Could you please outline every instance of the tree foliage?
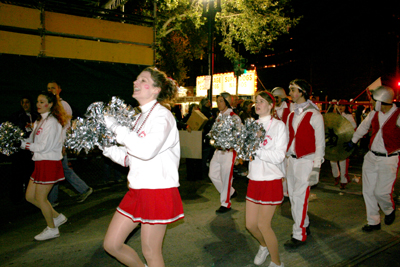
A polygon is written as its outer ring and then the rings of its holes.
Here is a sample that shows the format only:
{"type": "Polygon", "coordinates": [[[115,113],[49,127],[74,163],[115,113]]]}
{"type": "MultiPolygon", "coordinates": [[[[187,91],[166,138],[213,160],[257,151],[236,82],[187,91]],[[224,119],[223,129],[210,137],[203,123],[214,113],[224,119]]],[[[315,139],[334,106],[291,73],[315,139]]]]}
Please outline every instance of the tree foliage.
{"type": "MultiPolygon", "coordinates": [[[[290,0],[221,0],[221,10],[215,17],[215,34],[219,34],[223,38],[219,44],[224,52],[224,55],[232,61],[243,58],[243,51],[238,48],[243,46],[246,51],[256,54],[276,40],[280,35],[288,33],[289,28],[297,24],[299,18],[291,18],[292,12],[290,5],[290,0]]],[[[207,44],[207,31],[205,13],[210,11],[208,7],[203,7],[203,3],[209,3],[216,9],[217,0],[155,0],[157,4],[156,37],[155,45],[157,64],[181,84],[187,77],[187,62],[203,57],[206,52],[207,44]]]]}
{"type": "Polygon", "coordinates": [[[289,5],[289,0],[226,0],[222,2],[222,11],[216,17],[216,28],[223,37],[221,42],[219,43],[225,52],[225,56],[233,61],[242,57],[234,44],[240,44],[244,46],[246,50],[254,54],[258,53],[264,48],[269,45],[281,35],[288,33],[289,29],[297,23],[299,19],[293,18],[289,16],[292,11],[289,5]]]}

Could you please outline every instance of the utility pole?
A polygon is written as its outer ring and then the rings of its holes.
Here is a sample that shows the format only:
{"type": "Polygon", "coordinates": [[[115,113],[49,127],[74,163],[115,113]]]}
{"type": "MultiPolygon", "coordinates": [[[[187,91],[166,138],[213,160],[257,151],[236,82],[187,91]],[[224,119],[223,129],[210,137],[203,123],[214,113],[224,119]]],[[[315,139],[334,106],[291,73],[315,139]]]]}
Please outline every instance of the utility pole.
{"type": "Polygon", "coordinates": [[[214,31],[215,19],[216,13],[221,11],[221,0],[217,0],[217,8],[214,7],[214,0],[203,0],[203,16],[207,17],[208,39],[208,74],[210,77],[210,88],[208,91],[207,95],[210,100],[211,104],[212,103],[212,99],[213,93],[212,94],[213,87],[213,83],[214,61],[214,35],[214,31]],[[206,13],[207,7],[208,5],[208,10],[206,13]]]}

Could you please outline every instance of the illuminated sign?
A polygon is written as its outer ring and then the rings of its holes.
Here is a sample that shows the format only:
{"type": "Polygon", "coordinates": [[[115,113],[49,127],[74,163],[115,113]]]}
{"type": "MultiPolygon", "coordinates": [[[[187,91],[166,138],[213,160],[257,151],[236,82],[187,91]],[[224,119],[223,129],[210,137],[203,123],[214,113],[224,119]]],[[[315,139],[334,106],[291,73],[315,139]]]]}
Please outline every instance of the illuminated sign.
{"type": "Polygon", "coordinates": [[[247,73],[243,74],[239,77],[239,84],[238,91],[238,95],[254,95],[255,92],[257,87],[256,85],[257,83],[257,77],[255,72],[254,70],[252,71],[247,71],[247,73]]]}
{"type": "MultiPolygon", "coordinates": [[[[213,75],[213,96],[219,95],[222,92],[227,92],[233,95],[236,95],[236,82],[237,80],[232,71],[228,73],[216,74],[213,75]]],[[[257,87],[257,76],[255,70],[249,70],[246,74],[242,74],[239,78],[238,95],[254,95],[257,87]]],[[[207,91],[205,88],[205,80],[210,76],[198,76],[196,80],[196,96],[207,96],[207,91]]]]}
{"type": "Polygon", "coordinates": [[[196,79],[196,96],[207,96],[207,89],[205,85],[206,80],[206,76],[198,76],[196,79]]]}

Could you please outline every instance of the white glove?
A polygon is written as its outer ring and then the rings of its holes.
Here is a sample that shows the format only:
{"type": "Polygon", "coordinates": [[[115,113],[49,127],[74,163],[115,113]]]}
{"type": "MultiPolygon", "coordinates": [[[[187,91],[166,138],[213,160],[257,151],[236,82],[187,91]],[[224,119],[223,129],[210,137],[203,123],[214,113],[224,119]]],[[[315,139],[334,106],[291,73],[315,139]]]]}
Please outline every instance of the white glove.
{"type": "Polygon", "coordinates": [[[314,167],[313,168],[308,178],[308,182],[310,187],[314,185],[318,184],[319,180],[319,178],[320,168],[314,167]]]}
{"type": "Polygon", "coordinates": [[[22,149],[26,149],[26,147],[27,143],[24,141],[22,141],[20,147],[22,149]]]}
{"type": "Polygon", "coordinates": [[[119,126],[121,125],[117,122],[117,121],[113,116],[105,115],[104,118],[106,127],[110,130],[115,133],[115,129],[119,126]]]}

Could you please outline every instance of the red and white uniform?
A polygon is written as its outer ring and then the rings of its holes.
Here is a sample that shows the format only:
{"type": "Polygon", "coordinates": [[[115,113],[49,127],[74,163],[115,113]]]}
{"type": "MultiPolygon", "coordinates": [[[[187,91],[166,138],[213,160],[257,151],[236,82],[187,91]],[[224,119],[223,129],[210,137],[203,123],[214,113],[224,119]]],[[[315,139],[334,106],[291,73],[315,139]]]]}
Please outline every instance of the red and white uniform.
{"type": "MultiPolygon", "coordinates": [[[[179,187],[179,177],[178,170],[180,158],[180,148],[179,133],[177,128],[175,119],[170,111],[160,104],[156,104],[156,99],[142,106],[141,105],[142,114],[138,120],[133,130],[119,125],[115,130],[117,142],[124,146],[114,146],[104,149],[103,154],[122,166],[129,166],[129,171],[128,175],[129,187],[136,190],[145,189],[155,189],[151,191],[156,193],[158,189],[173,189],[179,187]]],[[[122,214],[130,218],[135,221],[139,221],[145,223],[170,223],[184,217],[183,210],[173,218],[156,218],[148,219],[132,218],[132,214],[128,214],[119,207],[117,210],[122,214]]],[[[182,205],[180,199],[180,206],[182,205]]]]}
{"type": "MultiPolygon", "coordinates": [[[[264,141],[256,152],[256,156],[249,164],[249,173],[247,177],[252,181],[266,181],[281,180],[285,172],[284,160],[288,142],[288,137],[285,124],[281,121],[270,116],[259,118],[258,122],[262,123],[263,127],[267,130],[264,141]]],[[[282,196],[279,200],[263,202],[257,199],[251,199],[248,194],[246,199],[258,204],[267,204],[274,205],[279,204],[283,201],[283,194],[281,190],[280,195],[282,196]]],[[[274,191],[273,187],[271,190],[274,191]]]]}
{"type": "Polygon", "coordinates": [[[48,184],[53,184],[60,181],[65,180],[62,170],[62,163],[61,165],[63,140],[62,131],[62,126],[54,116],[50,115],[51,112],[41,113],[42,119],[39,121],[34,121],[33,130],[28,138],[21,143],[21,148],[32,151],[33,155],[32,160],[35,161],[35,170],[33,174],[31,178],[35,183],[48,184]],[[51,169],[52,175],[50,173],[46,173],[46,166],[51,169]],[[48,165],[48,161],[52,161],[48,165]],[[34,180],[32,177],[35,176],[34,180]]]}
{"type": "MultiPolygon", "coordinates": [[[[216,149],[212,158],[210,162],[209,171],[209,175],[210,179],[220,194],[220,199],[221,205],[229,209],[231,205],[231,197],[235,190],[232,186],[233,178],[233,171],[234,165],[236,158],[236,153],[233,149],[229,150],[224,150],[216,149]]],[[[228,108],[224,113],[220,113],[219,118],[217,116],[217,120],[224,115],[228,115],[232,116],[238,126],[241,124],[241,120],[239,116],[234,113],[232,109],[228,108]]]]}
{"type": "Polygon", "coordinates": [[[34,121],[33,131],[28,138],[21,143],[21,147],[35,153],[32,158],[33,161],[48,160],[54,160],[58,161],[62,159],[62,147],[63,143],[62,134],[62,127],[55,117],[46,112],[46,113],[41,114],[42,117],[41,121],[34,121]]]}
{"type": "Polygon", "coordinates": [[[299,115],[292,111],[288,118],[287,125],[289,140],[286,156],[288,157],[287,171],[286,175],[288,184],[289,197],[291,204],[292,215],[294,222],[292,233],[294,238],[301,241],[305,241],[307,237],[306,234],[306,228],[309,224],[309,218],[307,214],[308,208],[308,200],[310,189],[308,179],[313,167],[320,168],[324,160],[325,146],[325,136],[323,116],[310,103],[299,115]]]}
{"type": "MultiPolygon", "coordinates": [[[[275,107],[275,118],[276,118],[284,122],[286,126],[288,116],[292,110],[293,104],[290,102],[283,101],[279,107],[275,107]]],[[[285,179],[286,175],[286,172],[287,160],[285,157],[284,164],[285,168],[284,173],[284,179],[282,179],[283,192],[284,196],[288,197],[288,192],[287,179],[285,179]]]]}
{"type": "Polygon", "coordinates": [[[388,112],[384,113],[380,111],[371,111],[359,126],[353,136],[352,142],[357,143],[372,127],[372,134],[369,147],[370,151],[365,155],[362,170],[363,195],[366,206],[367,220],[369,225],[376,225],[380,223],[379,206],[385,215],[389,215],[394,210],[395,206],[392,196],[393,189],[399,167],[400,135],[400,109],[393,104],[392,108],[388,112]]]}
{"type": "Polygon", "coordinates": [[[291,103],[287,103],[286,101],[282,101],[281,105],[279,107],[275,107],[275,114],[277,119],[282,120],[285,124],[287,123],[287,119],[289,115],[292,110],[292,106],[291,103]]]}
{"type": "MultiPolygon", "coordinates": [[[[347,157],[347,159],[339,161],[330,161],[333,177],[341,177],[340,182],[341,183],[348,183],[349,181],[348,174],[349,160],[347,157]]],[[[348,114],[344,112],[340,115],[342,116],[350,122],[354,129],[358,128],[357,127],[356,123],[352,114],[348,114]]]]}

